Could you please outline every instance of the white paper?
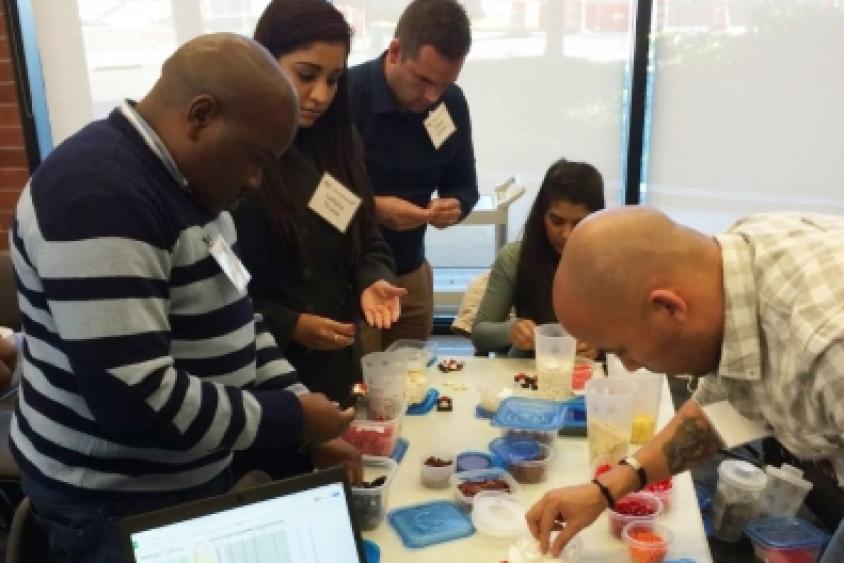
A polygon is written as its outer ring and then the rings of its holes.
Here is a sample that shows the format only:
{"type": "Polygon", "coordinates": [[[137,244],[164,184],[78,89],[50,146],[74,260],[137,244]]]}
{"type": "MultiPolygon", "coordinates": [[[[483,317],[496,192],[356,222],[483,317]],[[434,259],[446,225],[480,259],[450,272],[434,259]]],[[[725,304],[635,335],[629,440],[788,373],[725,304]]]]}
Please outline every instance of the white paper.
{"type": "Polygon", "coordinates": [[[308,207],[342,233],[345,233],[351,220],[361,203],[361,199],[341,183],[326,172],[323,176],[314,194],[309,202],[308,207]]]}
{"type": "Polygon", "coordinates": [[[710,424],[720,437],[728,449],[759,439],[773,435],[771,431],[760,421],[750,420],[742,415],[727,401],[721,401],[701,406],[710,424]]]}
{"type": "Polygon", "coordinates": [[[450,115],[444,102],[429,114],[424,123],[435,149],[439,149],[446,140],[456,131],[456,127],[450,115]]]}
{"type": "Polygon", "coordinates": [[[226,275],[242,295],[247,294],[247,288],[251,275],[246,269],[238,257],[231,249],[227,242],[218,234],[212,240],[209,236],[205,241],[210,253],[226,275]]]}

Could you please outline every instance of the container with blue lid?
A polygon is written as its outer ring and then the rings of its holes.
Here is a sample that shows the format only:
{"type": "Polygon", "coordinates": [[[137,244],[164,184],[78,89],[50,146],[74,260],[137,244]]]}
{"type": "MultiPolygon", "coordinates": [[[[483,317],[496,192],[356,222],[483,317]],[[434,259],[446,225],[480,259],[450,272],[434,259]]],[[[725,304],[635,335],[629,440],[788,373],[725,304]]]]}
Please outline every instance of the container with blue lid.
{"type": "Polygon", "coordinates": [[[814,549],[819,550],[828,540],[827,534],[805,521],[795,517],[777,517],[755,520],[751,521],[745,529],[746,534],[752,539],[755,548],[760,548],[764,550],[775,550],[814,549]]]}
{"type": "Polygon", "coordinates": [[[387,519],[399,535],[404,545],[410,548],[420,548],[469,536],[473,534],[475,530],[467,513],[454,502],[441,500],[437,500],[408,506],[390,511],[387,519]]]}
{"type": "Polygon", "coordinates": [[[491,452],[502,459],[507,465],[537,459],[543,452],[541,445],[538,441],[531,439],[511,439],[500,437],[490,441],[489,448],[491,452]]]}
{"type": "Polygon", "coordinates": [[[507,398],[502,401],[492,420],[493,426],[522,430],[541,431],[557,431],[564,423],[565,405],[559,402],[515,396],[507,398]]]}
{"type": "Polygon", "coordinates": [[[473,470],[481,470],[493,467],[502,467],[503,465],[500,459],[488,453],[477,451],[469,450],[459,453],[456,457],[456,462],[455,471],[459,472],[473,470]]]}

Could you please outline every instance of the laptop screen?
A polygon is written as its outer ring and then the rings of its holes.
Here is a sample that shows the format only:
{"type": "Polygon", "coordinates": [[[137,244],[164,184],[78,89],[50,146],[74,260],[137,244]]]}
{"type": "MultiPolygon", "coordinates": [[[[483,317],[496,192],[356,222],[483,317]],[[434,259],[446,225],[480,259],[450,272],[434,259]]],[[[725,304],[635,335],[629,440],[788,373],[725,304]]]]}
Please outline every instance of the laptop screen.
{"type": "MultiPolygon", "coordinates": [[[[348,489],[342,481],[310,485],[280,494],[272,492],[273,484],[239,494],[231,494],[197,503],[175,507],[154,513],[152,525],[133,525],[129,518],[128,540],[135,563],[361,563],[359,535],[353,527],[347,495],[348,489]],[[217,510],[222,503],[234,506],[217,510]]],[[[283,483],[303,482],[301,477],[283,483]]],[[[146,514],[133,519],[145,519],[146,514]]]]}

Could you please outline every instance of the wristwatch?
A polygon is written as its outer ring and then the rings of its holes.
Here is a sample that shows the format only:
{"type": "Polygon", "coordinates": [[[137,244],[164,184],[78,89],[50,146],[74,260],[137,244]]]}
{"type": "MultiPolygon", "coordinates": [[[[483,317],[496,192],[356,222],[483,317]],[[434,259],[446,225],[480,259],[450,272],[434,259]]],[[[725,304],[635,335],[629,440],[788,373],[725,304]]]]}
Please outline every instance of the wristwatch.
{"type": "Polygon", "coordinates": [[[627,465],[636,471],[639,481],[639,486],[636,491],[642,490],[646,486],[647,482],[647,475],[644,468],[642,466],[633,456],[628,456],[618,462],[621,465],[627,465]]]}

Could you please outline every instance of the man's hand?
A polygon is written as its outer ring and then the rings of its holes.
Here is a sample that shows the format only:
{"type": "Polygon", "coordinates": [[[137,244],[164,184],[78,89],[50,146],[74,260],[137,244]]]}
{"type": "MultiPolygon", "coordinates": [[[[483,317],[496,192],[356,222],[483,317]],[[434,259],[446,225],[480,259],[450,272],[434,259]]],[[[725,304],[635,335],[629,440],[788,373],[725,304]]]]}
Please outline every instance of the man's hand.
{"type": "Polygon", "coordinates": [[[316,468],[321,469],[341,464],[345,466],[351,486],[356,486],[361,484],[363,479],[363,469],[362,458],[360,452],[350,444],[341,438],[337,438],[311,448],[311,460],[316,468]]]}
{"type": "Polygon", "coordinates": [[[302,313],[298,319],[291,338],[301,345],[314,350],[337,350],[349,346],[354,342],[355,332],[355,326],[351,323],[342,323],[329,318],[310,314],[302,313]]]}
{"type": "Polygon", "coordinates": [[[400,231],[410,230],[428,223],[431,219],[432,213],[430,209],[423,208],[405,200],[394,196],[376,196],[375,198],[377,219],[379,223],[393,230],[400,231]]]}
{"type": "Polygon", "coordinates": [[[316,445],[338,437],[345,432],[354,418],[355,413],[354,408],[350,407],[341,411],[335,403],[331,402],[322,393],[306,393],[298,396],[303,410],[303,437],[316,445]]]}
{"type": "Polygon", "coordinates": [[[533,350],[535,346],[534,339],[534,330],[536,326],[532,320],[528,319],[517,319],[514,323],[511,328],[509,337],[512,344],[521,350],[533,350]]]}
{"type": "Polygon", "coordinates": [[[540,543],[540,552],[544,554],[550,549],[550,555],[556,558],[574,535],[590,524],[604,511],[606,503],[597,485],[590,483],[581,485],[552,490],[546,493],[526,514],[526,519],[530,532],[540,543]],[[549,537],[552,530],[561,530],[553,544],[549,546],[549,537]]]}
{"type": "Polygon", "coordinates": [[[360,301],[361,310],[367,323],[371,326],[380,329],[389,329],[392,323],[397,321],[400,315],[400,303],[399,298],[407,294],[407,290],[393,285],[382,279],[375,282],[364,290],[361,294],[360,301]]]}
{"type": "Polygon", "coordinates": [[[439,229],[443,229],[453,225],[459,221],[461,213],[461,205],[458,199],[454,198],[439,198],[431,201],[428,207],[431,212],[431,217],[428,222],[433,226],[439,229]]]}

